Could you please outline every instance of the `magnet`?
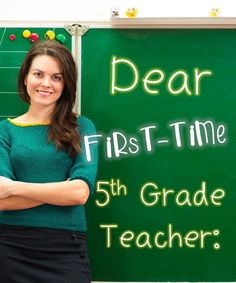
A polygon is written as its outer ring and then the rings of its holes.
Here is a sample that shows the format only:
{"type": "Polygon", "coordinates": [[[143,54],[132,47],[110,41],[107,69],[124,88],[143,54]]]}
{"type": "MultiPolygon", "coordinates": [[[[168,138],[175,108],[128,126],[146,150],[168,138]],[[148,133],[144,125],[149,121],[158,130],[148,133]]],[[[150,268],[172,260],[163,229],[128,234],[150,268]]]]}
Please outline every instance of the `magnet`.
{"type": "Polygon", "coordinates": [[[36,33],[32,33],[30,36],[30,41],[33,43],[37,41],[38,41],[39,37],[40,36],[36,33]]]}
{"type": "Polygon", "coordinates": [[[63,44],[66,42],[66,38],[65,35],[61,34],[57,34],[59,35],[56,35],[56,40],[63,44]]]}
{"type": "Polygon", "coordinates": [[[55,32],[51,30],[49,30],[45,33],[44,37],[48,40],[54,40],[55,38],[55,32]]]}
{"type": "Polygon", "coordinates": [[[22,34],[24,38],[29,38],[31,34],[32,33],[28,30],[24,30],[22,34]]]}
{"type": "Polygon", "coordinates": [[[13,41],[17,38],[16,37],[14,34],[11,34],[9,37],[10,40],[13,41]]]}

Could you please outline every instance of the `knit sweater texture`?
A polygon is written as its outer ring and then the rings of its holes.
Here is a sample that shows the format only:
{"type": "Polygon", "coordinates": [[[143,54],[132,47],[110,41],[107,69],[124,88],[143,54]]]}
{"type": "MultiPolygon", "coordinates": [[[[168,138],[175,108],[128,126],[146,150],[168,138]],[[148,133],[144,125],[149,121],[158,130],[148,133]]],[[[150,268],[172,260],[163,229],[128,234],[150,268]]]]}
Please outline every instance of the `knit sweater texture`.
{"type": "MultiPolygon", "coordinates": [[[[97,165],[97,143],[90,144],[91,156],[92,161],[87,161],[84,143],[84,136],[97,134],[95,128],[92,122],[81,115],[78,119],[78,125],[81,138],[81,151],[74,160],[66,152],[57,150],[53,142],[47,143],[47,137],[50,124],[22,124],[16,123],[10,119],[4,120],[0,122],[0,175],[18,181],[36,183],[60,182],[68,179],[72,180],[79,179],[83,180],[88,184],[90,191],[90,195],[93,193],[95,184],[97,165]]],[[[86,231],[86,222],[85,209],[83,205],[67,206],[61,206],[46,204],[40,206],[28,209],[4,211],[0,211],[0,223],[10,225],[38,227],[82,231],[86,231]]]]}

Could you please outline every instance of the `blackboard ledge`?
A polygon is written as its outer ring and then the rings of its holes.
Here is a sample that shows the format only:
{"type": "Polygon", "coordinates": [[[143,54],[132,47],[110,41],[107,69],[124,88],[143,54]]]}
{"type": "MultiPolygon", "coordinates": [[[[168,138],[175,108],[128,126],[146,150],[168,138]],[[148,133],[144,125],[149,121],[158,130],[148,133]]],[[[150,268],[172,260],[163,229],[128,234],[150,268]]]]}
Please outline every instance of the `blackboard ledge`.
{"type": "Polygon", "coordinates": [[[236,28],[236,17],[170,17],[148,18],[129,18],[111,17],[111,20],[97,20],[95,19],[87,21],[0,21],[0,27],[58,27],[58,28],[70,25],[87,25],[91,28],[192,28],[236,28]]]}
{"type": "Polygon", "coordinates": [[[123,27],[148,28],[201,28],[236,28],[236,17],[182,17],[168,18],[164,17],[154,18],[134,18],[136,19],[128,18],[112,17],[111,20],[113,27],[117,27],[119,28],[123,27]]]}

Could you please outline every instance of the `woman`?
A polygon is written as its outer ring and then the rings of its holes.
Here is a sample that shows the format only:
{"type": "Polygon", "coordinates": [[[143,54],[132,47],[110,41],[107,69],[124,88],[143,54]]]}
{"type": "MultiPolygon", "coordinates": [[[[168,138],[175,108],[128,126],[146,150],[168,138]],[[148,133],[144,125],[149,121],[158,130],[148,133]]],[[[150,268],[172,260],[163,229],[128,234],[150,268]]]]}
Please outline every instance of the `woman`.
{"type": "Polygon", "coordinates": [[[10,283],[45,283],[71,283],[90,282],[90,271],[86,243],[86,223],[84,205],[94,189],[97,165],[97,150],[96,143],[90,145],[92,156],[92,162],[87,162],[83,141],[84,135],[93,135],[96,131],[91,121],[84,117],[78,117],[72,110],[75,102],[77,73],[74,60],[67,48],[55,41],[49,40],[34,43],[27,54],[19,72],[18,83],[19,96],[30,106],[25,114],[14,119],[8,119],[0,122],[0,234],[0,270],[1,282],[10,283]]]}

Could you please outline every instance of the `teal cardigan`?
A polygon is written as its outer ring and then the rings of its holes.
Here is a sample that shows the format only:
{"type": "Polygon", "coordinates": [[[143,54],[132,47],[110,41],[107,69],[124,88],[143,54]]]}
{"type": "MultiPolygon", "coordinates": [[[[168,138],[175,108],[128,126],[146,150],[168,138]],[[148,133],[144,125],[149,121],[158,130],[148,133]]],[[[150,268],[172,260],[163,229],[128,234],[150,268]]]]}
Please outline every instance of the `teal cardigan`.
{"type": "MultiPolygon", "coordinates": [[[[0,122],[0,175],[18,181],[36,183],[58,182],[67,180],[82,179],[89,185],[91,195],[94,191],[97,168],[97,143],[90,144],[91,154],[92,161],[88,162],[86,157],[83,139],[84,135],[92,135],[96,134],[95,128],[90,120],[82,116],[78,117],[78,125],[81,137],[81,152],[73,160],[66,152],[57,150],[53,142],[47,143],[47,136],[50,124],[21,124],[8,119],[0,122]]],[[[61,206],[45,204],[40,206],[28,209],[7,211],[0,211],[0,223],[10,225],[38,227],[61,229],[82,231],[86,231],[86,219],[84,206],[80,205],[70,206],[61,206]]]]}

